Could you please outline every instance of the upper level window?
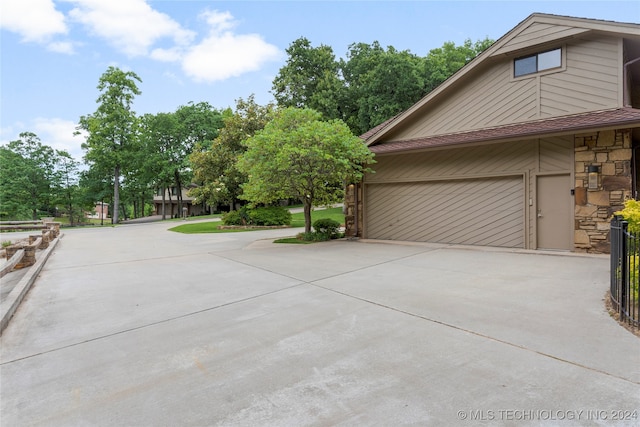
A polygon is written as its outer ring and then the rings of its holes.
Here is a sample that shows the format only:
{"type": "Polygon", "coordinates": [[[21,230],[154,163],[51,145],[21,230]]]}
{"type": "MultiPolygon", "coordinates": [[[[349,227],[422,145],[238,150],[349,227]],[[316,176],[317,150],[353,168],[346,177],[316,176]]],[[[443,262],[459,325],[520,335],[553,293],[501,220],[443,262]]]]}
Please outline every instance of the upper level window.
{"type": "Polygon", "coordinates": [[[516,77],[531,74],[550,69],[557,68],[562,66],[561,49],[559,48],[553,50],[515,59],[514,64],[514,76],[516,77]]]}

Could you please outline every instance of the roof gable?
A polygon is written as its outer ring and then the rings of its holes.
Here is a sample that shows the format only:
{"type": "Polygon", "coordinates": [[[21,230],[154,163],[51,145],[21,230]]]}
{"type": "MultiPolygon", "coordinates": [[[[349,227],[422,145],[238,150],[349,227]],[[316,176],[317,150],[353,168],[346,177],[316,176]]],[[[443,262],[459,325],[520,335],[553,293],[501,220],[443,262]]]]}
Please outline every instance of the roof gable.
{"type": "Polygon", "coordinates": [[[470,74],[482,67],[503,59],[507,56],[512,56],[543,47],[549,44],[591,33],[610,35],[623,35],[627,37],[640,37],[640,25],[607,21],[542,14],[536,14],[531,15],[502,37],[480,55],[466,65],[446,81],[415,104],[397,116],[362,135],[368,145],[374,145],[381,141],[395,129],[420,117],[421,111],[437,102],[438,98],[452,90],[456,90],[470,74]]]}

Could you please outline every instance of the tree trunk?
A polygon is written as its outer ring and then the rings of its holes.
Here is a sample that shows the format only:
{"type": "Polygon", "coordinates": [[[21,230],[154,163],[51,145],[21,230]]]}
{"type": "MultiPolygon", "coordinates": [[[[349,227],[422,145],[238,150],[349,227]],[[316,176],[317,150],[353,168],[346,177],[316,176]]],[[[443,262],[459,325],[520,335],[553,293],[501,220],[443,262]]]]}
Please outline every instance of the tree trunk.
{"type": "Polygon", "coordinates": [[[165,220],[166,218],[166,187],[163,186],[162,189],[162,219],[165,220]]]}
{"type": "Polygon", "coordinates": [[[119,195],[119,185],[120,167],[119,165],[114,168],[114,188],[113,209],[112,224],[117,224],[119,219],[120,196],[119,195]]]}
{"type": "Polygon", "coordinates": [[[182,190],[179,171],[176,169],[174,172],[175,179],[177,192],[178,208],[178,212],[179,216],[182,216],[182,194],[181,190],[182,190]]]}
{"type": "Polygon", "coordinates": [[[311,202],[308,198],[304,198],[303,202],[304,204],[304,209],[305,229],[305,233],[309,233],[311,230],[311,206],[312,208],[311,202]]]}
{"type": "Polygon", "coordinates": [[[73,205],[72,201],[71,194],[68,194],[68,202],[69,218],[70,226],[73,226],[74,224],[73,211],[73,205]]]}

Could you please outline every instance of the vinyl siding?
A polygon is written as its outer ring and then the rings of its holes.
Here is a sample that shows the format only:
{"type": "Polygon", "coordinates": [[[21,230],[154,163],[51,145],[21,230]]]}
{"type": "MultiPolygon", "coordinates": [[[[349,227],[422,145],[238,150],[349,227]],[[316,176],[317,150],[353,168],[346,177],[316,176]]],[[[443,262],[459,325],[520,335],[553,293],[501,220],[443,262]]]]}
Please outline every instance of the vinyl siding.
{"type": "Polygon", "coordinates": [[[534,171],[537,166],[537,141],[524,141],[462,148],[415,153],[381,156],[376,156],[375,173],[366,175],[365,182],[369,183],[390,182],[401,182],[438,179],[454,177],[461,178],[467,177],[490,176],[513,172],[534,171]]]}
{"type": "Polygon", "coordinates": [[[544,75],[540,76],[540,104],[541,118],[551,117],[614,108],[618,108],[619,90],[619,81],[622,71],[618,60],[619,54],[618,40],[613,38],[601,38],[597,40],[589,40],[567,46],[566,59],[566,71],[544,75]]]}
{"type": "Polygon", "coordinates": [[[566,38],[572,37],[587,32],[588,30],[571,26],[534,22],[509,41],[499,49],[494,52],[493,56],[503,55],[529,48],[533,45],[539,45],[566,38]]]}
{"type": "MultiPolygon", "coordinates": [[[[520,240],[526,233],[529,246],[535,242],[535,206],[529,206],[528,199],[536,200],[536,175],[543,173],[562,173],[571,174],[573,170],[573,137],[555,137],[542,139],[412,153],[376,156],[375,173],[365,175],[365,235],[370,238],[405,240],[463,242],[453,234],[442,237],[429,230],[424,236],[414,230],[418,227],[434,228],[432,221],[443,216],[450,216],[450,211],[457,211],[461,199],[456,196],[449,203],[444,196],[450,191],[453,196],[459,188],[458,183],[473,182],[480,185],[470,192],[491,203],[495,203],[493,208],[510,212],[499,225],[495,242],[484,234],[481,241],[494,246],[522,247],[528,243],[520,240]],[[503,188],[509,195],[503,201],[498,194],[491,194],[492,188],[503,188]],[[511,210],[517,198],[518,214],[511,210]],[[514,221],[521,221],[520,227],[516,233],[514,221]],[[414,200],[410,195],[422,194],[414,200]],[[518,182],[516,191],[514,180],[518,182]],[[483,186],[490,187],[483,191],[483,186]]],[[[463,211],[469,207],[487,213],[491,208],[470,195],[467,200],[470,204],[456,215],[463,219],[463,211]]],[[[498,214],[494,213],[478,215],[478,226],[487,218],[498,214]]],[[[465,233],[469,234],[471,229],[464,227],[465,233]]],[[[490,227],[484,233],[490,233],[490,227]]]]}
{"type": "Polygon", "coordinates": [[[547,138],[539,140],[539,172],[571,172],[573,167],[573,143],[572,138],[565,137],[561,138],[547,138]]]}
{"type": "Polygon", "coordinates": [[[553,70],[517,79],[512,78],[513,57],[506,58],[477,70],[475,76],[468,78],[425,106],[420,115],[420,120],[410,121],[394,130],[386,137],[387,141],[395,141],[474,130],[560,116],[619,107],[622,66],[619,62],[621,44],[617,38],[601,37],[597,39],[573,40],[564,47],[564,57],[565,67],[559,70],[553,70]]]}

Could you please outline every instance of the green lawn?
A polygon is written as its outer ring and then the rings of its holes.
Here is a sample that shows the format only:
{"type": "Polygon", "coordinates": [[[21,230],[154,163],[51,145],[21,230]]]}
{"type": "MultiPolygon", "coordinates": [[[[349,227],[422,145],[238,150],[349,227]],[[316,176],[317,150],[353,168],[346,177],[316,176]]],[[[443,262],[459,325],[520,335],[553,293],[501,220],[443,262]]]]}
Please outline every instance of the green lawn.
{"type": "Polygon", "coordinates": [[[219,226],[223,225],[221,221],[212,222],[206,222],[187,224],[180,225],[169,229],[169,231],[180,232],[178,233],[189,234],[214,233],[228,233],[239,232],[254,231],[257,229],[219,229],[219,226]]]}
{"type": "MultiPolygon", "coordinates": [[[[334,220],[338,222],[342,225],[344,225],[345,221],[344,215],[342,211],[342,207],[338,207],[321,210],[316,210],[312,211],[312,223],[319,219],[329,218],[334,220]]],[[[304,227],[304,213],[296,213],[292,215],[292,220],[291,227],[304,227]]]]}
{"type": "Polygon", "coordinates": [[[295,237],[291,237],[289,238],[285,238],[274,240],[273,244],[274,243],[278,243],[295,244],[310,244],[315,243],[317,242],[310,241],[300,240],[295,237]]]}
{"type": "MultiPolygon", "coordinates": [[[[168,229],[171,231],[187,234],[212,233],[224,233],[237,232],[254,231],[259,229],[226,229],[220,230],[218,227],[223,224],[217,221],[215,222],[203,222],[181,225],[168,229]]],[[[344,216],[342,212],[342,207],[334,208],[312,211],[312,223],[318,219],[329,218],[334,220],[343,225],[344,223],[344,216]]],[[[296,213],[292,215],[292,220],[291,227],[304,227],[304,213],[296,213]]],[[[201,219],[203,217],[195,217],[201,219]]]]}
{"type": "Polygon", "coordinates": [[[186,221],[190,221],[208,219],[220,218],[223,214],[209,214],[211,215],[191,216],[187,217],[186,219],[180,218],[171,218],[168,215],[166,221],[176,221],[174,222],[182,221],[182,222],[186,221]]]}

